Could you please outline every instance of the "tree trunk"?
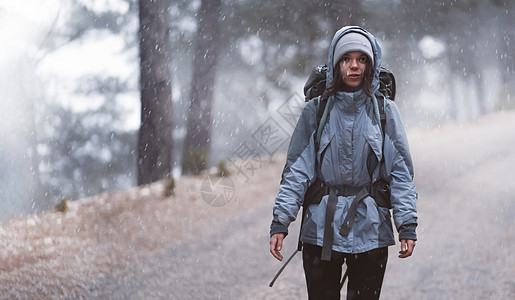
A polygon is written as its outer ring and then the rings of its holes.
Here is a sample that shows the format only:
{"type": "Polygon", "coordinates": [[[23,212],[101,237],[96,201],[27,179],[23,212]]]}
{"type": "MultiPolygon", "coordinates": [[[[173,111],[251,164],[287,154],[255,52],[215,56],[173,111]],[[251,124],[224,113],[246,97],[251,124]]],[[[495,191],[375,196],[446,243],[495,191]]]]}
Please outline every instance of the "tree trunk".
{"type": "Polygon", "coordinates": [[[184,174],[198,174],[206,168],[207,160],[209,153],[211,134],[211,125],[212,121],[211,112],[214,95],[215,77],[219,51],[219,17],[221,13],[221,0],[203,0],[197,15],[198,28],[196,38],[196,47],[193,60],[193,74],[192,72],[190,103],[188,111],[187,134],[185,139],[183,156],[182,161],[182,166],[184,174]]]}
{"type": "Polygon", "coordinates": [[[499,51],[498,55],[500,66],[502,88],[497,105],[498,109],[514,108],[515,107],[510,96],[511,95],[515,94],[515,89],[514,85],[515,79],[515,58],[512,53],[514,49],[515,35],[512,29],[515,25],[512,15],[508,13],[509,9],[513,10],[514,5],[503,3],[500,10],[499,19],[500,24],[498,26],[499,38],[498,47],[499,51]]]}
{"type": "Polygon", "coordinates": [[[474,78],[473,82],[475,87],[477,100],[478,101],[479,115],[483,115],[487,114],[487,111],[485,95],[485,82],[483,78],[482,73],[480,69],[476,64],[478,63],[478,60],[474,60],[474,69],[475,73],[474,74],[474,78]]]}
{"type": "Polygon", "coordinates": [[[138,144],[138,185],[150,183],[162,179],[171,173],[172,167],[172,148],[173,144],[172,135],[171,71],[169,66],[171,58],[171,48],[169,40],[168,1],[153,1],[139,0],[139,12],[140,26],[139,30],[140,52],[140,78],[141,100],[141,121],[138,144]]]}
{"type": "Polygon", "coordinates": [[[0,205],[2,209],[0,213],[0,223],[11,218],[39,212],[49,207],[42,201],[40,193],[39,168],[37,158],[37,134],[35,130],[35,116],[33,105],[37,94],[35,77],[31,74],[35,67],[31,62],[31,57],[24,50],[8,59],[0,70],[0,121],[0,205]]]}
{"type": "Polygon", "coordinates": [[[453,121],[457,121],[459,116],[458,115],[458,94],[456,91],[458,80],[458,73],[454,64],[454,56],[452,51],[448,51],[446,59],[447,59],[447,64],[449,67],[448,81],[447,79],[446,84],[448,85],[449,97],[449,105],[448,109],[450,118],[453,121]]]}

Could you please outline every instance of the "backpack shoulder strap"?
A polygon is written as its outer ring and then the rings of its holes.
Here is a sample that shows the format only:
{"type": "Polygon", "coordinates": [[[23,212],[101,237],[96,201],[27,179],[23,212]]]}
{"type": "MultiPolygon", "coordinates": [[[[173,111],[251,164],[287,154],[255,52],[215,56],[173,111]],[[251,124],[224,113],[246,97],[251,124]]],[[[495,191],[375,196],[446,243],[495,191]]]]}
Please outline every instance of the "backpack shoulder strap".
{"type": "Polygon", "coordinates": [[[373,171],[377,165],[383,162],[384,158],[384,147],[386,119],[385,106],[386,103],[385,98],[382,93],[377,93],[373,96],[374,108],[375,113],[378,123],[379,121],[382,138],[382,153],[383,153],[382,157],[381,162],[378,161],[375,155],[371,152],[367,158],[367,168],[370,176],[372,180],[373,171]]]}
{"type": "Polygon", "coordinates": [[[330,97],[326,98],[319,97],[320,104],[317,111],[317,129],[315,139],[315,145],[317,152],[320,142],[320,140],[323,129],[327,121],[328,116],[332,106],[333,98],[331,95],[330,97]]]}
{"type": "Polygon", "coordinates": [[[381,127],[382,134],[383,136],[383,141],[384,139],[385,134],[386,118],[385,107],[386,103],[385,98],[384,96],[380,96],[378,97],[377,98],[378,106],[379,116],[381,127]]]}

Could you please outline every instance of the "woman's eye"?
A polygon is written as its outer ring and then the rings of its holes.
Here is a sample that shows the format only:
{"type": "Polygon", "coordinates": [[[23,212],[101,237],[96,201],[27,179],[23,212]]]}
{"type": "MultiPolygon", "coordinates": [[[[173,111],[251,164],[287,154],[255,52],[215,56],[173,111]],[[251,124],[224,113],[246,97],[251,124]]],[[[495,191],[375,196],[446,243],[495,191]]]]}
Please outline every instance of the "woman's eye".
{"type": "Polygon", "coordinates": [[[366,61],[366,57],[361,57],[360,60],[360,62],[365,63],[366,61]]]}

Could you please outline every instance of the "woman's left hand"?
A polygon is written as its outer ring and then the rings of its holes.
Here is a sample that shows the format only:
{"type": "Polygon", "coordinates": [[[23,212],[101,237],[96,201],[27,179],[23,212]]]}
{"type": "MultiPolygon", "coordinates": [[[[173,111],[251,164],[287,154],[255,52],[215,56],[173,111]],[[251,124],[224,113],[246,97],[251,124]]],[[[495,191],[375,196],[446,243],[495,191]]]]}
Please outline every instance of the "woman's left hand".
{"type": "Polygon", "coordinates": [[[416,244],[415,240],[406,239],[402,239],[401,242],[401,249],[399,252],[399,258],[406,258],[412,255],[414,249],[416,244]]]}

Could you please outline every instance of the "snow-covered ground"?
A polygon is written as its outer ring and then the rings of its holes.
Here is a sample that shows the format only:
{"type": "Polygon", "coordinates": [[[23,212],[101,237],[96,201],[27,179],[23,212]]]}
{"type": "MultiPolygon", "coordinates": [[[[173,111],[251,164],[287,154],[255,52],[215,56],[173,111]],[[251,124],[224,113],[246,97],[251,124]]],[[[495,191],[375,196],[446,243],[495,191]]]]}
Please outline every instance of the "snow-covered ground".
{"type": "MultiPolygon", "coordinates": [[[[180,178],[174,197],[165,197],[162,183],[99,196],[70,203],[67,213],[49,212],[10,221],[0,228],[0,298],[5,299],[297,299],[307,299],[300,256],[296,256],[272,288],[267,285],[281,264],[268,253],[268,230],[273,203],[285,157],[278,155],[262,165],[248,179],[234,171],[225,186],[215,185],[212,195],[226,195],[230,203],[220,207],[207,205],[206,176],[180,178]]],[[[515,133],[515,111],[487,116],[473,123],[449,125],[436,129],[409,131],[409,138],[415,165],[419,216],[418,241],[413,258],[402,260],[397,258],[398,245],[391,248],[381,299],[398,299],[410,296],[419,299],[515,299],[515,190],[515,133]]],[[[294,224],[286,241],[284,254],[289,255],[297,244],[298,224],[294,224]]]]}

